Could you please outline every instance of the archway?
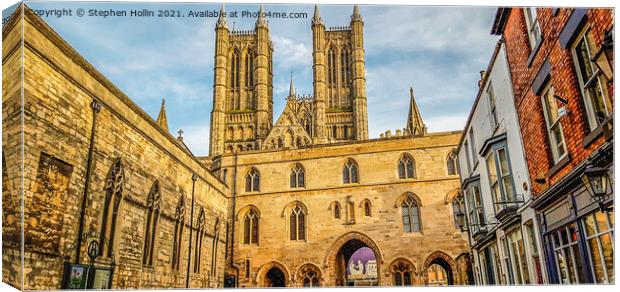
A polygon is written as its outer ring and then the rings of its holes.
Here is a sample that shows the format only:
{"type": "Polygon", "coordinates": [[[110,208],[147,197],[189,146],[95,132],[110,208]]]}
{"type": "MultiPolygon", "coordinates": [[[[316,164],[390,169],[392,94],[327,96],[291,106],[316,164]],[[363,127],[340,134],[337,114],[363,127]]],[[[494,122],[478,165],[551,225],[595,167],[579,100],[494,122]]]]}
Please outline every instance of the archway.
{"type": "Polygon", "coordinates": [[[430,285],[454,285],[454,273],[457,269],[456,268],[456,264],[452,258],[446,254],[440,251],[436,251],[431,254],[426,260],[424,265],[425,269],[426,279],[426,283],[430,285]]]}
{"type": "Polygon", "coordinates": [[[286,287],[285,283],[286,281],[285,276],[283,271],[276,267],[273,267],[266,273],[264,283],[264,287],[286,287]]]}
{"type": "Polygon", "coordinates": [[[334,286],[340,286],[354,285],[357,286],[378,286],[380,283],[381,275],[380,271],[382,262],[382,255],[377,245],[364,234],[357,232],[352,232],[344,235],[337,239],[329,250],[326,257],[325,264],[329,269],[325,271],[332,276],[329,277],[335,279],[334,286]]]}

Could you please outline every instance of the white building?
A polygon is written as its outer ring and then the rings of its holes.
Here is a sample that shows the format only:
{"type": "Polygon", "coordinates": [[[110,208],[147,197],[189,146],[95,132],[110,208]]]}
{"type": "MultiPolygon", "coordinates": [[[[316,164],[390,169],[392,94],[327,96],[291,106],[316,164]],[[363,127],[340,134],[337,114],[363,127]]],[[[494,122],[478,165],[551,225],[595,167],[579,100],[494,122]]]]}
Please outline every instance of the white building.
{"type": "Polygon", "coordinates": [[[499,40],[497,44],[486,72],[481,71],[480,89],[469,116],[458,150],[459,171],[461,176],[463,198],[461,208],[464,212],[470,239],[476,283],[485,285],[518,284],[537,284],[546,283],[544,265],[540,263],[543,254],[538,237],[538,227],[534,211],[528,206],[531,202],[530,183],[514,100],[510,75],[503,40],[499,40]]]}

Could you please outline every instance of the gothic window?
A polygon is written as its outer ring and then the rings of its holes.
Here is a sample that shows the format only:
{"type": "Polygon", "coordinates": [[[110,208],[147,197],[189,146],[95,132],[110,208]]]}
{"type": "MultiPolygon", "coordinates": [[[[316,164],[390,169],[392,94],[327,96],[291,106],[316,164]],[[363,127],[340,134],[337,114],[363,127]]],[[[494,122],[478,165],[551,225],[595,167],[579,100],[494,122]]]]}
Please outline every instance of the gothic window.
{"type": "Polygon", "coordinates": [[[419,203],[417,199],[413,194],[409,193],[403,201],[401,205],[402,210],[403,226],[405,232],[420,232],[421,230],[420,214],[419,209],[419,203]]]}
{"type": "Polygon", "coordinates": [[[371,217],[372,215],[372,209],[371,202],[369,200],[365,200],[363,205],[364,207],[364,215],[367,217],[371,217]]]}
{"type": "Polygon", "coordinates": [[[454,175],[458,174],[457,159],[457,155],[455,150],[454,150],[450,152],[447,158],[446,163],[448,175],[454,175]]]}
{"type": "Polygon", "coordinates": [[[301,240],[305,240],[305,215],[304,211],[300,205],[296,204],[291,211],[290,216],[290,240],[298,241],[301,240]]]}
{"type": "Polygon", "coordinates": [[[250,209],[244,217],[244,235],[243,244],[258,244],[259,226],[259,218],[258,214],[255,209],[250,209]]]}
{"type": "Polygon", "coordinates": [[[453,213],[455,225],[457,229],[462,227],[460,226],[465,226],[464,217],[466,213],[463,198],[460,194],[453,199],[452,204],[453,213]]]}
{"type": "Polygon", "coordinates": [[[179,199],[176,207],[175,218],[175,224],[173,242],[173,247],[172,268],[175,270],[179,270],[180,266],[180,262],[181,252],[180,253],[182,239],[182,235],[184,227],[185,211],[184,196],[182,195],[179,199]]]}
{"type": "Polygon", "coordinates": [[[399,179],[415,178],[415,167],[413,158],[409,155],[407,154],[403,154],[400,158],[398,163],[399,179]]]}
{"type": "Polygon", "coordinates": [[[246,67],[245,65],[246,71],[246,76],[245,85],[248,90],[251,90],[253,87],[254,79],[254,55],[252,51],[248,51],[246,57],[246,67]]]}
{"type": "Polygon", "coordinates": [[[212,267],[211,272],[211,276],[215,276],[217,273],[217,263],[218,247],[220,222],[218,217],[216,219],[214,227],[214,233],[212,250],[212,254],[211,259],[212,259],[211,266],[212,267]]]}
{"type": "Polygon", "coordinates": [[[152,266],[153,262],[153,256],[154,244],[156,236],[157,226],[160,213],[160,209],[161,199],[159,183],[158,181],[155,181],[152,186],[149,192],[147,200],[147,213],[145,230],[143,258],[142,263],[146,266],[152,266]]]}
{"type": "Polygon", "coordinates": [[[335,201],[333,210],[334,212],[334,218],[339,219],[341,215],[340,216],[341,210],[340,203],[336,202],[335,201]]]}
{"type": "Polygon", "coordinates": [[[104,255],[108,257],[112,257],[115,235],[116,224],[120,203],[122,198],[124,187],[124,170],[120,158],[117,158],[114,162],[108,173],[105,185],[105,199],[103,209],[103,215],[99,243],[101,248],[100,251],[100,255],[104,255]]]}
{"type": "Polygon", "coordinates": [[[336,82],[335,60],[336,56],[334,50],[330,48],[328,52],[328,85],[330,86],[334,86],[336,82]]]}
{"type": "Polygon", "coordinates": [[[390,270],[393,276],[393,282],[394,286],[408,286],[412,285],[413,274],[414,270],[412,265],[406,261],[401,259],[391,265],[390,270]]]}
{"type": "Polygon", "coordinates": [[[260,176],[259,172],[255,168],[251,168],[247,173],[245,179],[246,185],[245,183],[245,188],[246,192],[258,192],[260,188],[260,176]]]}
{"type": "Polygon", "coordinates": [[[231,140],[233,140],[234,136],[234,131],[233,127],[228,127],[226,131],[226,139],[230,141],[231,140]]]}
{"type": "Polygon", "coordinates": [[[320,283],[321,273],[319,269],[315,265],[311,264],[305,264],[300,268],[298,273],[299,277],[302,281],[303,287],[320,287],[320,283]]]}
{"type": "Polygon", "coordinates": [[[337,139],[338,139],[337,130],[337,126],[332,126],[332,138],[337,139]]]}
{"type": "Polygon", "coordinates": [[[231,82],[231,88],[236,89],[238,89],[240,85],[239,83],[240,55],[239,50],[235,49],[232,56],[231,61],[231,74],[230,78],[231,82]]]}
{"type": "Polygon", "coordinates": [[[348,159],[343,168],[343,183],[348,184],[353,183],[357,183],[359,182],[358,177],[358,167],[356,162],[352,159],[348,159]]]}
{"type": "Polygon", "coordinates": [[[349,129],[347,125],[344,125],[343,128],[343,137],[344,139],[348,139],[349,138],[348,131],[349,129]]]}
{"type": "Polygon", "coordinates": [[[348,69],[349,65],[348,62],[349,56],[349,52],[346,48],[342,50],[341,55],[341,68],[340,66],[341,72],[341,78],[342,84],[346,86],[348,84],[350,76],[348,74],[350,73],[348,69]]]}
{"type": "Polygon", "coordinates": [[[296,164],[292,169],[290,175],[290,187],[293,188],[301,188],[305,187],[305,171],[302,165],[300,164],[296,164]]]}
{"type": "Polygon", "coordinates": [[[205,217],[205,213],[203,208],[201,207],[197,223],[196,234],[195,250],[194,259],[194,273],[200,273],[201,256],[202,250],[202,245],[204,233],[205,217]]]}

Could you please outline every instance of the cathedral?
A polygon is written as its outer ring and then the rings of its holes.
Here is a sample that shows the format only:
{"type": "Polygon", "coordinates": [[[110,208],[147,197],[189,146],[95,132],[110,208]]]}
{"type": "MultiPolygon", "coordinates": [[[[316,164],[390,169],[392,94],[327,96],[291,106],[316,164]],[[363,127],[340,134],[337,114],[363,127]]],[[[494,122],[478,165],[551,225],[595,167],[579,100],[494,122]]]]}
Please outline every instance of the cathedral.
{"type": "Polygon", "coordinates": [[[209,156],[196,157],[182,140],[169,132],[165,103],[155,120],[76,51],[75,49],[23,3],[3,27],[3,226],[3,281],[21,289],[127,289],[253,287],[301,287],[467,285],[473,282],[467,238],[456,215],[464,208],[458,197],[460,185],[455,153],[462,131],[428,133],[410,88],[408,109],[402,112],[404,127],[369,138],[362,11],[354,5],[348,25],[326,28],[317,5],[308,28],[313,41],[313,94],[297,94],[292,76],[287,97],[283,112],[273,121],[273,60],[277,55],[262,8],[253,30],[230,30],[224,12],[215,23],[213,98],[209,156]]]}

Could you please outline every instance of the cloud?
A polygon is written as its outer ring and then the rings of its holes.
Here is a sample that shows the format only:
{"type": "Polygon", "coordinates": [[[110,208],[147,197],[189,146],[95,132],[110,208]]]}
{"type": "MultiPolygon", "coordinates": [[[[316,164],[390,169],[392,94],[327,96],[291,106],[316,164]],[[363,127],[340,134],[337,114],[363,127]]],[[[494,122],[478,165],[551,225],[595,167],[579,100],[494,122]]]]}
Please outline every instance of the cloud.
{"type": "Polygon", "coordinates": [[[274,45],[274,54],[277,56],[277,60],[274,60],[274,64],[285,73],[287,69],[303,66],[311,66],[312,62],[312,50],[305,43],[293,40],[292,39],[277,35],[272,35],[271,39],[274,45]]]}
{"type": "Polygon", "coordinates": [[[209,142],[210,132],[208,124],[194,124],[192,125],[186,125],[182,127],[184,132],[183,137],[184,142],[192,152],[195,156],[207,156],[209,153],[209,142]]]}
{"type": "Polygon", "coordinates": [[[425,123],[429,132],[454,131],[463,130],[465,123],[467,119],[467,113],[459,115],[435,116],[429,118],[425,120],[425,123]]]}

